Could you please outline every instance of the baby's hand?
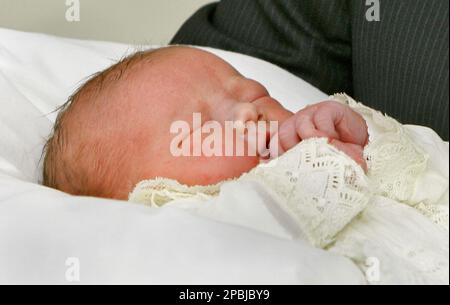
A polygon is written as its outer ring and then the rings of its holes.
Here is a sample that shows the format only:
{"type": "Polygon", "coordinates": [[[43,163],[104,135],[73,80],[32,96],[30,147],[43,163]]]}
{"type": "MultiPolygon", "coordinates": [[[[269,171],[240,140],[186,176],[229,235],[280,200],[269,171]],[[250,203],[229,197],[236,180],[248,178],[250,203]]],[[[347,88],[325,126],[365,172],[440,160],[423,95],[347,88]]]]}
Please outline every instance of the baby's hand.
{"type": "Polygon", "coordinates": [[[278,153],[271,143],[271,156],[272,158],[282,154],[303,140],[311,138],[328,138],[331,144],[348,155],[352,158],[365,169],[367,168],[363,155],[364,148],[368,143],[369,138],[367,125],[363,117],[349,107],[334,101],[326,101],[308,107],[300,111],[284,122],[280,127],[278,134],[278,153]]]}

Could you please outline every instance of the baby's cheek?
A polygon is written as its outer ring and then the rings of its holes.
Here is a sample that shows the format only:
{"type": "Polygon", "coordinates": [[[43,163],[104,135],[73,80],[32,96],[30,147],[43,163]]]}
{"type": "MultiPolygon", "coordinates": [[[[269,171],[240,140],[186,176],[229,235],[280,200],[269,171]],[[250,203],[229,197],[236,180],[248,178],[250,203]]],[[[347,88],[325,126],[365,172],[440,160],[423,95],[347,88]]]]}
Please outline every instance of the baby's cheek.
{"type": "Polygon", "coordinates": [[[215,184],[227,180],[240,177],[244,173],[248,172],[258,165],[260,161],[256,147],[250,146],[250,144],[237,135],[236,130],[226,132],[224,127],[221,136],[216,135],[213,137],[207,134],[202,134],[201,149],[202,157],[190,157],[182,159],[183,166],[186,170],[183,174],[185,180],[185,184],[194,185],[204,185],[215,184]],[[209,142],[212,138],[216,141],[209,142]],[[221,141],[217,141],[219,137],[221,141]]]}
{"type": "Polygon", "coordinates": [[[180,156],[174,156],[169,150],[164,150],[157,154],[162,157],[154,166],[153,176],[168,178],[176,180],[183,184],[190,185],[206,185],[215,184],[230,179],[239,177],[244,173],[248,172],[258,165],[260,160],[255,149],[251,150],[245,141],[239,145],[236,141],[237,139],[235,135],[228,137],[224,134],[215,138],[202,134],[200,145],[194,152],[195,143],[192,141],[189,146],[188,154],[180,156]],[[218,140],[218,137],[221,141],[212,142],[208,140],[214,139],[218,140]],[[198,154],[202,156],[194,156],[198,154]]]}
{"type": "Polygon", "coordinates": [[[228,177],[225,178],[234,178],[239,177],[243,174],[250,171],[251,170],[257,166],[260,162],[260,161],[259,157],[252,157],[246,156],[248,157],[224,157],[224,160],[220,161],[223,163],[227,166],[226,173],[228,177]]]}
{"type": "Polygon", "coordinates": [[[186,165],[190,170],[192,178],[195,180],[195,184],[202,185],[215,184],[230,179],[237,178],[256,167],[259,163],[259,157],[203,157],[201,162],[195,165],[194,163],[186,165]]]}
{"type": "Polygon", "coordinates": [[[227,157],[184,157],[178,158],[172,162],[173,166],[158,174],[158,176],[174,179],[180,182],[180,183],[192,186],[195,185],[206,185],[215,184],[230,179],[239,177],[243,174],[251,170],[259,164],[259,158],[255,157],[227,157]]]}

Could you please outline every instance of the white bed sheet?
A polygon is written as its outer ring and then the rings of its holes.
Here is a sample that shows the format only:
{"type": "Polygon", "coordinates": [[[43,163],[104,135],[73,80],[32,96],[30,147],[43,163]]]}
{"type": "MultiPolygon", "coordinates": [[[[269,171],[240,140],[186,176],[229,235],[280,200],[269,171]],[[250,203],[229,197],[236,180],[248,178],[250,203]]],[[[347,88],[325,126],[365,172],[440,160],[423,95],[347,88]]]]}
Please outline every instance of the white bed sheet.
{"type": "MultiPolygon", "coordinates": [[[[247,188],[254,200],[244,207],[231,204],[215,212],[213,218],[205,218],[173,207],[157,210],[110,200],[74,197],[38,185],[41,170],[39,164],[43,144],[50,131],[55,114],[50,114],[57,106],[62,104],[83,78],[106,67],[136,47],[104,42],[81,41],[0,29],[0,283],[68,283],[66,276],[66,260],[71,257],[79,258],[80,265],[80,283],[215,284],[288,284],[335,283],[358,284],[364,283],[364,276],[350,260],[311,247],[299,240],[293,240],[264,207],[264,193],[249,184],[247,188]],[[237,220],[234,225],[225,221],[233,218],[235,212],[244,208],[254,225],[245,226],[246,219],[237,220]]],[[[327,98],[323,93],[301,80],[277,67],[254,58],[222,51],[215,51],[247,76],[258,80],[268,87],[271,94],[293,111],[307,104],[327,98]]]]}

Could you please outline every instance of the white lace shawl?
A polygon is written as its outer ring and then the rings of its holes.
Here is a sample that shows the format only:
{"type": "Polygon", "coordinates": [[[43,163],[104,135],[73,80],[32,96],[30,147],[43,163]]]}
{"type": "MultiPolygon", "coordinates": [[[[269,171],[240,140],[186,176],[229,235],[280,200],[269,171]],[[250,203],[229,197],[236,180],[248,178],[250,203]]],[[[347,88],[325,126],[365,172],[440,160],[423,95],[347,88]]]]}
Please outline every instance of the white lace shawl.
{"type": "MultiPolygon", "coordinates": [[[[428,192],[423,192],[419,183],[424,183],[427,178],[425,174],[429,157],[409,136],[405,128],[395,120],[361,104],[344,94],[338,94],[331,97],[335,100],[348,105],[364,117],[371,131],[370,143],[365,149],[365,155],[368,165],[368,175],[353,160],[329,144],[326,139],[312,139],[304,141],[277,159],[256,168],[238,179],[256,181],[264,185],[284,211],[292,217],[303,233],[304,237],[316,246],[328,249],[351,258],[364,270],[366,258],[373,256],[386,260],[395,256],[403,265],[390,259],[391,270],[408,270],[413,273],[405,276],[409,284],[412,278],[420,278],[419,283],[448,283],[448,205],[438,205],[436,200],[448,196],[448,181],[441,177],[438,183],[430,183],[436,187],[428,192]],[[417,214],[424,219],[423,231],[433,232],[434,237],[414,240],[413,232],[407,228],[395,228],[395,217],[408,217],[417,218],[417,214]],[[384,227],[375,225],[374,219],[380,219],[387,207],[386,215],[395,211],[399,213],[393,218],[384,220],[384,227]],[[427,248],[423,241],[435,238],[441,241],[427,248]],[[396,240],[387,241],[389,234],[395,236],[396,240]],[[416,216],[410,216],[412,209],[416,216]],[[389,229],[398,231],[389,233],[389,229]]],[[[129,197],[130,201],[151,206],[160,206],[173,200],[189,198],[193,199],[206,200],[219,194],[221,185],[188,187],[168,179],[155,179],[139,183],[129,197]]],[[[384,283],[389,283],[389,277],[385,277],[384,283]]]]}

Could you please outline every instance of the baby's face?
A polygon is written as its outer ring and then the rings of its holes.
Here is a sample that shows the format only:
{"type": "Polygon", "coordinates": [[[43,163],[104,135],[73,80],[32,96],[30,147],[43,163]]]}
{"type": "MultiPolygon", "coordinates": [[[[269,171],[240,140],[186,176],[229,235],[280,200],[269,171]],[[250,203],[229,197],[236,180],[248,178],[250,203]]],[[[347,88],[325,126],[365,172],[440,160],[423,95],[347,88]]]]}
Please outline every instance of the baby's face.
{"type": "MultiPolygon", "coordinates": [[[[183,121],[188,123],[192,134],[185,137],[176,144],[181,147],[184,141],[192,141],[195,130],[193,123],[193,114],[201,115],[201,120],[203,124],[209,121],[217,122],[225,128],[225,122],[273,121],[280,124],[293,115],[270,96],[267,90],[259,83],[244,77],[230,65],[213,54],[196,49],[184,47],[171,47],[155,51],[150,60],[142,65],[133,68],[126,81],[122,81],[109,92],[109,121],[106,128],[111,127],[111,131],[108,141],[114,141],[116,145],[123,145],[127,155],[119,162],[121,174],[127,181],[115,197],[125,199],[135,184],[142,180],[158,177],[171,178],[188,185],[207,185],[237,177],[258,165],[261,157],[252,155],[236,156],[175,156],[172,148],[175,134],[170,132],[174,122],[183,121]]],[[[224,155],[226,142],[230,139],[224,135],[222,143],[224,155]]],[[[202,134],[203,141],[209,135],[202,134]]]]}
{"type": "MultiPolygon", "coordinates": [[[[162,177],[176,180],[187,185],[207,185],[238,177],[258,165],[261,159],[258,155],[250,154],[238,155],[225,152],[226,142],[237,141],[236,130],[231,138],[225,135],[227,122],[276,122],[280,124],[293,115],[270,96],[266,89],[257,82],[244,77],[230,65],[211,53],[187,47],[171,47],[153,51],[148,59],[139,64],[130,66],[119,80],[102,91],[103,93],[94,100],[81,98],[71,111],[70,119],[66,120],[67,129],[71,131],[71,138],[74,142],[79,137],[82,144],[78,155],[88,157],[75,159],[80,168],[86,168],[90,179],[102,186],[102,192],[113,198],[126,199],[136,184],[142,180],[162,177]],[[219,143],[223,151],[222,156],[207,156],[202,149],[200,155],[193,153],[195,134],[201,134],[203,143],[208,134],[198,132],[202,126],[194,124],[193,114],[201,118],[202,124],[213,121],[223,127],[222,142],[215,142],[215,147],[219,143]],[[189,128],[188,134],[171,133],[175,122],[184,122],[189,128]],[[190,156],[177,156],[173,148],[185,147],[190,144],[190,156]],[[88,159],[93,156],[95,160],[88,159]]],[[[59,186],[60,189],[72,192],[69,187],[59,186]]],[[[245,144],[244,152],[251,152],[245,144]]],[[[271,137],[268,132],[263,137],[271,137]]]]}

